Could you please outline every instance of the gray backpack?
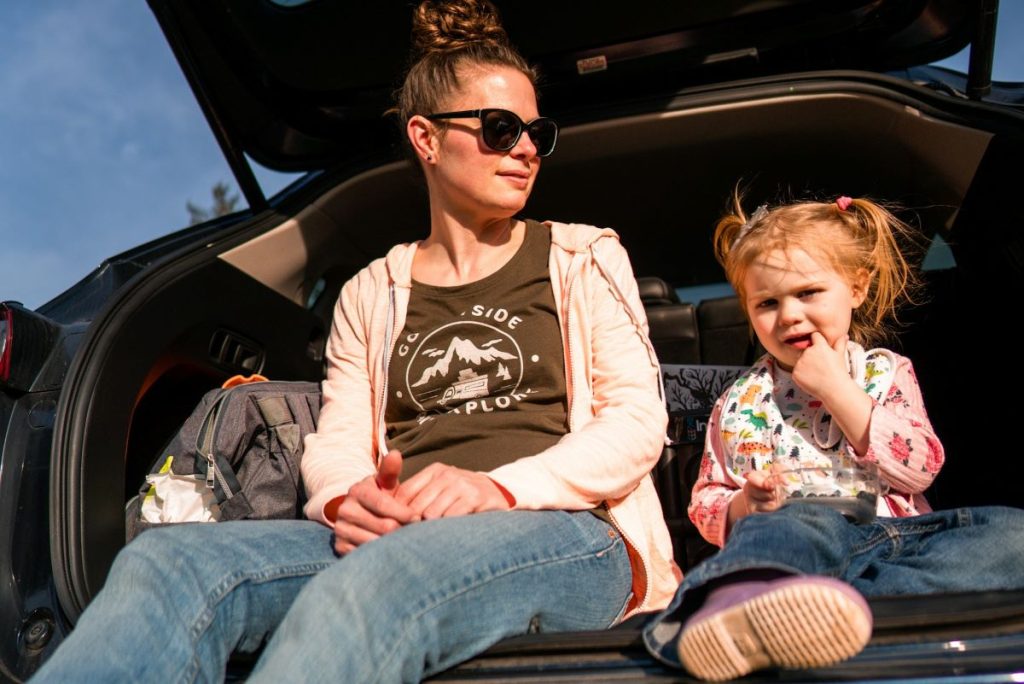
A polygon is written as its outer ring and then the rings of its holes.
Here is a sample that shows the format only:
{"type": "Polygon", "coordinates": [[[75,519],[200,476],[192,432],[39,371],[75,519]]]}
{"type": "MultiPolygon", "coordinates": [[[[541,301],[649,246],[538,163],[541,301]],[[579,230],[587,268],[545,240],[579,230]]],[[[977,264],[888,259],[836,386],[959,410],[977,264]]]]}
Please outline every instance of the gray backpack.
{"type": "MultiPolygon", "coordinates": [[[[151,475],[169,471],[175,475],[195,479],[195,490],[212,493],[221,521],[249,519],[295,519],[301,517],[305,498],[299,469],[304,437],[316,429],[321,402],[320,384],[311,382],[268,381],[251,383],[208,392],[156,460],[150,471],[151,475]]],[[[141,515],[146,495],[153,495],[148,480],[126,506],[126,536],[129,541],[144,529],[169,523],[146,522],[141,515]]]]}

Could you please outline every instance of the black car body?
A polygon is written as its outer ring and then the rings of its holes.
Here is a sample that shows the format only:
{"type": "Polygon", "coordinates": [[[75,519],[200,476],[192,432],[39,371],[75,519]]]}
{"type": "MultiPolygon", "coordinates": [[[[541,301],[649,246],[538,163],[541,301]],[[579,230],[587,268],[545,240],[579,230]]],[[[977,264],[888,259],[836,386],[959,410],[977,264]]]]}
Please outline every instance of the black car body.
{"type": "MultiPolygon", "coordinates": [[[[529,216],[611,225],[622,235],[638,276],[657,276],[680,288],[724,281],[711,253],[709,231],[738,179],[747,179],[751,204],[786,194],[863,195],[897,201],[926,233],[948,242],[955,264],[929,273],[929,302],[909,314],[901,349],[914,360],[933,422],[948,451],[947,465],[928,495],[935,507],[988,504],[1023,505],[1024,464],[1013,445],[1010,383],[1018,346],[1008,330],[1024,290],[1024,212],[1017,178],[1024,149],[1024,95],[1019,87],[990,85],[994,0],[720,0],[714,3],[527,2],[497,2],[512,39],[542,71],[541,110],[561,122],[564,132],[526,209],[529,216]],[[955,53],[973,40],[969,77],[922,65],[955,53]]],[[[346,3],[317,0],[291,7],[263,0],[149,0],[249,204],[249,210],[174,233],[111,258],[78,284],[33,312],[8,301],[0,311],[0,679],[23,681],[60,643],[100,588],[124,537],[123,508],[162,445],[205,391],[232,374],[258,372],[276,379],[319,379],[333,301],[344,281],[389,246],[424,234],[425,194],[400,155],[393,124],[382,116],[408,50],[409,2],[346,3]],[[270,168],[306,173],[277,197],[265,198],[245,157],[270,168]]],[[[1019,681],[1024,668],[1024,592],[880,599],[872,602],[877,627],[870,648],[847,664],[819,672],[765,673],[763,680],[916,678],[958,681],[1019,681]]],[[[644,654],[634,621],[608,633],[516,638],[437,679],[594,681],[676,678],[644,654]]],[[[657,474],[684,565],[697,557],[684,515],[683,453],[668,452],[657,474]]],[[[691,327],[671,332],[688,343],[685,363],[744,362],[749,356],[720,359],[722,333],[691,307],[691,327]]],[[[746,327],[733,317],[732,341],[746,327]]]]}

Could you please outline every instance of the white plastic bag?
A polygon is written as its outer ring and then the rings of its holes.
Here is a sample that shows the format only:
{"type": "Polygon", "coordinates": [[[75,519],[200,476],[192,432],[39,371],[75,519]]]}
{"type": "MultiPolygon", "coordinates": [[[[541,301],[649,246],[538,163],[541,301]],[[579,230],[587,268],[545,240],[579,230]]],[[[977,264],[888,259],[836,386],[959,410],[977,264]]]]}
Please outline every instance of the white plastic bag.
{"type": "Polygon", "coordinates": [[[198,522],[214,522],[220,520],[220,511],[213,492],[201,481],[192,476],[180,476],[172,473],[170,467],[173,456],[169,457],[158,473],[147,475],[146,480],[150,485],[141,505],[141,518],[143,522],[154,523],[198,522]]]}

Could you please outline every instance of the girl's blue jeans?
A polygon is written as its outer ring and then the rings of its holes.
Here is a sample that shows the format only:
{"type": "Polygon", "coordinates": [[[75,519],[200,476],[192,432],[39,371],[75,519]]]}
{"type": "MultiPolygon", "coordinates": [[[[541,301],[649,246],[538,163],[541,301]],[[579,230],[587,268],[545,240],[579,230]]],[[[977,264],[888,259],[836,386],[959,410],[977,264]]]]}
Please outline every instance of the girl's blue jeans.
{"type": "Polygon", "coordinates": [[[773,513],[747,516],[737,523],[722,550],[688,573],[669,607],[644,628],[644,641],[649,651],[662,662],[681,668],[675,645],[686,619],[702,604],[708,582],[738,573],[771,570],[792,574],[813,574],[842,579],[867,597],[944,592],[979,591],[1024,588],[1024,510],[1001,507],[960,508],[904,518],[879,518],[869,524],[855,525],[833,510],[812,504],[790,504],[773,513]]]}
{"type": "Polygon", "coordinates": [[[536,631],[590,630],[609,627],[621,617],[630,596],[631,572],[624,542],[614,528],[589,512],[514,511],[486,513],[417,523],[402,528],[339,558],[332,551],[332,531],[310,521],[255,521],[185,525],[147,531],[120,552],[103,587],[67,639],[40,670],[32,682],[216,682],[224,679],[226,662],[233,651],[251,652],[266,644],[248,682],[415,682],[472,657],[505,637],[536,631]]]}

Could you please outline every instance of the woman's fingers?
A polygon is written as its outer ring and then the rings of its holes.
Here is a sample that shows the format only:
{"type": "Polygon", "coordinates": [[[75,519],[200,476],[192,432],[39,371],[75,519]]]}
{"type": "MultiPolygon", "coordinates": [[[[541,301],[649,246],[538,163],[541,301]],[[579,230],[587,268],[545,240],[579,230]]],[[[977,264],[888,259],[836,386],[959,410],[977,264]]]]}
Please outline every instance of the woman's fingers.
{"type": "Polygon", "coordinates": [[[379,488],[393,493],[398,488],[402,467],[402,457],[399,451],[395,450],[391,450],[384,457],[381,462],[376,478],[376,482],[379,488]]]}
{"type": "Polygon", "coordinates": [[[464,513],[472,512],[475,508],[465,497],[467,493],[459,491],[458,484],[437,490],[436,494],[424,508],[422,514],[425,521],[444,517],[457,506],[464,513]]]}
{"type": "Polygon", "coordinates": [[[507,500],[495,484],[484,474],[439,464],[433,464],[402,484],[397,494],[399,501],[405,501],[413,511],[420,513],[424,519],[433,519],[493,510],[501,510],[509,508],[507,500]]]}
{"type": "Polygon", "coordinates": [[[393,517],[382,515],[377,512],[363,507],[358,500],[350,496],[339,508],[336,521],[362,529],[377,535],[386,534],[400,527],[403,523],[393,517]]]}
{"type": "Polygon", "coordinates": [[[345,554],[350,552],[359,546],[370,541],[377,539],[380,535],[374,534],[368,531],[346,523],[336,522],[334,529],[335,537],[334,549],[339,554],[345,554]]]}
{"type": "Polygon", "coordinates": [[[402,482],[395,493],[395,497],[398,502],[407,505],[411,505],[411,503],[431,482],[434,478],[439,470],[447,467],[442,464],[434,463],[420,471],[410,478],[402,482]]]}
{"type": "MultiPolygon", "coordinates": [[[[338,508],[334,526],[336,552],[340,554],[347,553],[359,546],[396,530],[403,525],[421,520],[421,516],[407,505],[397,500],[391,490],[380,488],[380,475],[367,477],[352,487],[338,508]]],[[[385,472],[385,479],[400,472],[400,457],[396,469],[392,467],[390,472],[385,472]]],[[[396,465],[392,460],[391,467],[396,465]]]]}
{"type": "Polygon", "coordinates": [[[433,464],[416,475],[400,488],[399,497],[404,494],[408,497],[408,504],[411,509],[421,514],[424,519],[432,519],[442,517],[443,512],[451,505],[458,495],[454,488],[457,484],[453,472],[457,469],[439,464],[433,464]]]}
{"type": "MultiPolygon", "coordinates": [[[[418,519],[417,513],[411,508],[400,500],[390,491],[381,489],[377,483],[376,478],[367,478],[352,487],[346,499],[339,508],[339,516],[351,499],[352,505],[356,505],[378,517],[391,518],[403,524],[414,522],[418,519]]],[[[356,510],[350,506],[349,510],[356,510]]]]}

